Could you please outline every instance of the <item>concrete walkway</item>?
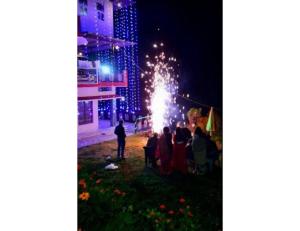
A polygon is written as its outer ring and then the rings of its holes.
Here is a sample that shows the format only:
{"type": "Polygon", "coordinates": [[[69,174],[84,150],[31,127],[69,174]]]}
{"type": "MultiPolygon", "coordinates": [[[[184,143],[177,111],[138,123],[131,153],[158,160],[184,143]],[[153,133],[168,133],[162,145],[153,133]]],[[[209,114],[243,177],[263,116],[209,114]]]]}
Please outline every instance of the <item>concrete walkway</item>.
{"type": "MultiPolygon", "coordinates": [[[[86,133],[82,133],[78,134],[78,140],[77,144],[78,148],[80,148],[88,146],[93,144],[102,143],[102,142],[116,139],[116,134],[115,136],[114,131],[115,127],[111,127],[110,125],[110,121],[108,120],[99,120],[99,128],[97,131],[86,133]]],[[[131,123],[125,122],[124,125],[127,136],[134,134],[134,123],[131,123]]]]}

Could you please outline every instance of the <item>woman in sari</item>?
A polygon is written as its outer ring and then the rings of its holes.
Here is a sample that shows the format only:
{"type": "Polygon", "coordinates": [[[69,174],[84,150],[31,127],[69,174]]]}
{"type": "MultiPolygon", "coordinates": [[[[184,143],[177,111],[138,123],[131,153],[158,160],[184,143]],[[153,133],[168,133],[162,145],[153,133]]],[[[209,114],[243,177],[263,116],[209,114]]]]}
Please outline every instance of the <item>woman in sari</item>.
{"type": "Polygon", "coordinates": [[[172,147],[172,136],[168,127],[164,127],[163,132],[163,133],[160,137],[158,142],[159,156],[161,164],[160,168],[161,172],[161,174],[170,174],[171,172],[171,167],[172,147]]]}
{"type": "Polygon", "coordinates": [[[173,149],[173,169],[182,173],[185,174],[187,173],[187,166],[186,157],[187,159],[186,151],[185,146],[186,148],[186,140],[183,131],[180,127],[177,127],[176,130],[173,141],[174,142],[173,149]]]}

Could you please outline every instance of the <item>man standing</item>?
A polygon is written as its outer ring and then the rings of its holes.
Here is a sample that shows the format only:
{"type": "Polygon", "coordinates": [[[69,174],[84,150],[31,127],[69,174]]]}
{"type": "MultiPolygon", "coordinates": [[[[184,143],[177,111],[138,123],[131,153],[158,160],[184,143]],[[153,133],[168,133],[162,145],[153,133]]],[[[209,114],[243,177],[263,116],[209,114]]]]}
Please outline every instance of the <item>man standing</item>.
{"type": "Polygon", "coordinates": [[[118,147],[117,155],[119,159],[125,159],[124,156],[125,144],[125,140],[126,136],[124,127],[123,126],[123,120],[121,120],[120,119],[118,127],[117,125],[114,132],[117,135],[118,147]]]}

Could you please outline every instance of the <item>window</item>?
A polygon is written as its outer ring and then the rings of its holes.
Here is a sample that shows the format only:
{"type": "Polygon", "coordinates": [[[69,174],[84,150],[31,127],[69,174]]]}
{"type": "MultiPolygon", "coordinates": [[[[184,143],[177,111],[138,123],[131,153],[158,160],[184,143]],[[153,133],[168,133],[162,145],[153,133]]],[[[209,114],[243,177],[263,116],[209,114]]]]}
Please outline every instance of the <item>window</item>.
{"type": "Polygon", "coordinates": [[[104,12],[104,7],[103,3],[101,3],[97,2],[96,5],[97,10],[100,11],[104,12]]]}
{"type": "Polygon", "coordinates": [[[80,101],[82,102],[78,102],[78,124],[81,125],[86,124],[93,123],[93,105],[92,101],[80,101]]]}
{"type": "Polygon", "coordinates": [[[99,11],[98,10],[97,15],[98,19],[104,21],[104,13],[103,13],[99,11]]]}
{"type": "Polygon", "coordinates": [[[99,91],[101,92],[108,91],[112,91],[112,87],[99,87],[99,91]]]}
{"type": "Polygon", "coordinates": [[[98,11],[97,14],[98,19],[104,21],[104,14],[102,12],[98,11]]]}
{"type": "Polygon", "coordinates": [[[79,0],[79,14],[82,16],[86,16],[87,14],[88,5],[87,0],[79,0]]]}
{"type": "Polygon", "coordinates": [[[102,1],[100,2],[96,2],[97,18],[100,20],[104,21],[104,2],[102,1]]]}

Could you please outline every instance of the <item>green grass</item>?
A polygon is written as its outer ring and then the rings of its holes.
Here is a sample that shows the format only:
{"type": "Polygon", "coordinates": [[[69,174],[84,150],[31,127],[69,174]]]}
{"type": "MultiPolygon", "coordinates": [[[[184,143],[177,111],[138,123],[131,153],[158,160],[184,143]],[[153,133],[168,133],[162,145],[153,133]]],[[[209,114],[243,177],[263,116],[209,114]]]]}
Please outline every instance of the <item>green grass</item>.
{"type": "Polygon", "coordinates": [[[108,152],[107,146],[113,154],[115,142],[110,142],[79,150],[79,163],[81,167],[78,173],[78,179],[85,179],[86,183],[86,189],[78,187],[79,194],[84,191],[89,192],[90,197],[86,202],[78,198],[78,227],[85,231],[102,230],[203,230],[211,231],[221,230],[222,224],[222,177],[220,171],[208,176],[193,176],[195,175],[184,176],[175,173],[168,177],[161,177],[157,171],[144,167],[143,153],[142,146],[145,140],[141,137],[129,137],[127,145],[129,156],[125,161],[117,162],[121,169],[111,171],[107,171],[102,168],[108,163],[101,156],[101,150],[108,152]],[[89,151],[99,152],[92,158],[86,158],[89,151]],[[178,202],[181,197],[185,199],[184,203],[178,202]],[[161,204],[165,205],[166,209],[159,209],[161,204]],[[167,214],[171,210],[175,211],[173,215],[167,214]],[[101,183],[96,184],[96,179],[101,179],[101,183]],[[116,189],[125,194],[119,195],[116,189]]]}

